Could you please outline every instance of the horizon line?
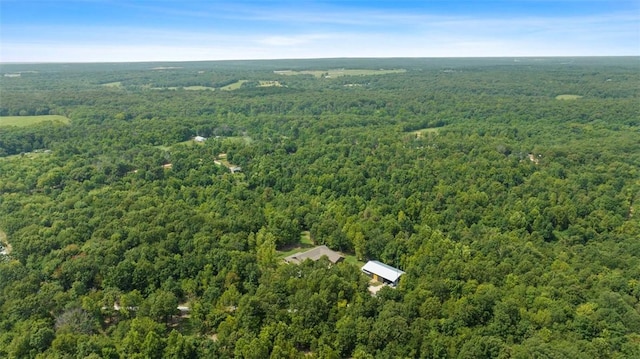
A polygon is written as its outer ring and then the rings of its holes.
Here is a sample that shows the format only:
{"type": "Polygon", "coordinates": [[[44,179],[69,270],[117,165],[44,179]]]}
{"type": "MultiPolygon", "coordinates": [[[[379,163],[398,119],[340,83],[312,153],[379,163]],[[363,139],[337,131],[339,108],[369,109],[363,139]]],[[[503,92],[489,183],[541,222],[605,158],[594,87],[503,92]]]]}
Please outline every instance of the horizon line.
{"type": "Polygon", "coordinates": [[[17,61],[6,62],[0,61],[0,65],[31,65],[54,64],[131,64],[154,63],[186,63],[209,62],[230,62],[269,61],[324,60],[368,60],[381,59],[379,60],[402,59],[507,59],[511,58],[516,59],[522,59],[545,58],[545,59],[558,58],[640,58],[640,54],[634,55],[538,55],[516,56],[502,55],[504,56],[404,56],[374,57],[311,57],[289,58],[249,58],[227,59],[187,60],[151,60],[129,61],[27,61],[23,62],[17,61]]]}

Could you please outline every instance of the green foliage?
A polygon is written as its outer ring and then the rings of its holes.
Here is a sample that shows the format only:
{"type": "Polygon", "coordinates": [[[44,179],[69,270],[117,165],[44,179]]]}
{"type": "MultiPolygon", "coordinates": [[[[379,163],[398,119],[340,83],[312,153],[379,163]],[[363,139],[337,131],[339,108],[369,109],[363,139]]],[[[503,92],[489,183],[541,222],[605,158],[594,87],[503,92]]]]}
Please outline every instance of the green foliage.
{"type": "Polygon", "coordinates": [[[32,67],[17,82],[3,77],[0,116],[61,115],[72,120],[66,126],[39,123],[24,127],[3,127],[0,136],[0,226],[5,254],[0,255],[0,357],[291,358],[500,357],[638,357],[640,349],[640,225],[638,221],[640,150],[638,138],[640,92],[636,58],[580,58],[567,65],[560,59],[408,59],[300,60],[159,64],[2,65],[32,67]],[[406,271],[397,288],[383,288],[373,297],[355,260],[377,259],[406,271]],[[335,265],[323,260],[295,265],[282,264],[277,253],[322,243],[347,255],[350,260],[335,265]],[[301,73],[345,67],[344,76],[284,76],[273,71],[288,69],[301,73]],[[557,101],[564,93],[582,97],[571,101],[557,101]],[[192,141],[196,135],[208,138],[203,143],[192,141]],[[378,73],[379,68],[407,70],[378,73]],[[232,84],[234,91],[216,90],[232,84]],[[206,88],[216,91],[185,91],[206,88]]]}

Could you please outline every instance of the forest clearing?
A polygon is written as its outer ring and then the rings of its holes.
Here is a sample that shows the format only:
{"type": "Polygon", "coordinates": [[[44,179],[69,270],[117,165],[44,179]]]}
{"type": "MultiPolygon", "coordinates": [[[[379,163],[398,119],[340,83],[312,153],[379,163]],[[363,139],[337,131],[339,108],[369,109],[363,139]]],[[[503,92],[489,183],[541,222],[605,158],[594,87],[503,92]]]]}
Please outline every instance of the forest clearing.
{"type": "Polygon", "coordinates": [[[29,126],[36,124],[42,123],[51,122],[55,124],[70,124],[70,119],[64,116],[58,115],[37,115],[35,116],[0,116],[0,126],[16,126],[20,127],[29,126]]]}
{"type": "Polygon", "coordinates": [[[294,76],[297,75],[311,75],[317,78],[332,78],[346,76],[366,76],[377,75],[392,74],[405,73],[407,69],[391,69],[387,70],[383,69],[374,70],[366,69],[330,69],[328,70],[303,70],[299,71],[289,70],[277,70],[273,72],[280,75],[294,76]]]}
{"type": "Polygon", "coordinates": [[[0,254],[2,254],[6,255],[10,254],[12,249],[11,245],[8,241],[7,235],[4,231],[0,229],[0,244],[2,248],[0,252],[0,254]]]}
{"type": "Polygon", "coordinates": [[[562,94],[564,95],[560,95],[556,96],[556,99],[559,100],[576,100],[582,98],[583,96],[567,94],[562,94]]]}

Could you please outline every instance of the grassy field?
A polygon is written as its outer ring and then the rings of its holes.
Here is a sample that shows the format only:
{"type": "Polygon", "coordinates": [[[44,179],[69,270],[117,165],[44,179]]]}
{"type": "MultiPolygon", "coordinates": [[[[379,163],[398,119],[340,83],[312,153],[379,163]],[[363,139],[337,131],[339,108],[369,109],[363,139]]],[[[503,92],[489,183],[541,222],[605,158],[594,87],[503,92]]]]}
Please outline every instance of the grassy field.
{"type": "Polygon", "coordinates": [[[300,243],[293,245],[287,246],[278,251],[278,258],[284,258],[293,254],[303,252],[308,250],[314,247],[314,244],[310,237],[310,231],[303,231],[300,235],[300,243]]]}
{"type": "Polygon", "coordinates": [[[244,83],[248,82],[248,80],[240,80],[238,81],[220,88],[222,90],[230,91],[239,89],[244,83]]]}
{"type": "Polygon", "coordinates": [[[158,90],[171,90],[175,91],[181,89],[188,91],[204,91],[206,90],[211,91],[215,91],[215,88],[211,87],[203,86],[197,86],[175,87],[153,87],[150,85],[145,85],[141,87],[145,88],[143,89],[158,90]]]}
{"type": "MultiPolygon", "coordinates": [[[[249,82],[249,80],[240,80],[236,82],[220,88],[222,90],[230,91],[240,89],[244,83],[249,82]]],[[[259,83],[258,87],[282,87],[282,84],[278,81],[273,81],[261,80],[257,82],[259,83]]]]}
{"type": "Polygon", "coordinates": [[[186,86],[188,87],[183,87],[184,90],[193,91],[214,90],[216,88],[204,86],[186,86]]]}
{"type": "Polygon", "coordinates": [[[274,73],[284,75],[301,75],[308,74],[312,75],[317,78],[332,78],[344,76],[355,76],[378,75],[388,74],[395,73],[403,73],[407,71],[404,69],[381,69],[377,70],[357,69],[332,69],[328,70],[314,70],[296,71],[288,70],[278,71],[274,71],[274,73]]]}
{"type": "Polygon", "coordinates": [[[348,255],[344,254],[345,260],[345,262],[356,266],[359,267],[365,266],[364,265],[365,263],[361,261],[358,260],[355,255],[348,255]]]}
{"type": "Polygon", "coordinates": [[[119,88],[122,87],[122,83],[119,81],[115,82],[106,83],[102,84],[102,86],[107,87],[119,88]]]}
{"type": "Polygon", "coordinates": [[[0,116],[0,126],[16,126],[23,127],[28,126],[39,123],[46,122],[51,122],[65,124],[69,124],[70,121],[67,117],[58,115],[43,115],[39,116],[0,116]]]}
{"type": "Polygon", "coordinates": [[[2,157],[0,157],[0,161],[20,160],[29,159],[33,160],[38,158],[42,156],[45,156],[50,154],[50,152],[39,151],[37,152],[31,152],[20,154],[10,155],[2,157]]]}
{"type": "Polygon", "coordinates": [[[437,127],[435,128],[426,128],[413,131],[410,133],[413,134],[417,137],[415,138],[421,138],[425,136],[426,135],[430,137],[437,134],[442,127],[437,127]]]}
{"type": "Polygon", "coordinates": [[[560,95],[556,96],[556,99],[559,100],[576,100],[582,98],[582,96],[569,94],[562,94],[564,95],[560,95]]]}
{"type": "Polygon", "coordinates": [[[253,139],[252,137],[248,136],[244,135],[246,136],[235,136],[221,137],[216,140],[222,141],[226,143],[236,143],[248,145],[252,144],[254,140],[253,139]]]}

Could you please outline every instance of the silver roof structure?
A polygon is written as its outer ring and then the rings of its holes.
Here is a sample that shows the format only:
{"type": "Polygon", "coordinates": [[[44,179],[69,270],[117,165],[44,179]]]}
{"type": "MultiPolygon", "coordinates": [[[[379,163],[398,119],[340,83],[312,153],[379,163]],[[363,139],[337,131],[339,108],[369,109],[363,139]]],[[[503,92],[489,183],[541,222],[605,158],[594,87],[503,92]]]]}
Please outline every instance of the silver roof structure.
{"type": "Polygon", "coordinates": [[[370,274],[374,274],[387,280],[391,282],[395,283],[401,275],[406,272],[391,266],[385,264],[378,261],[373,260],[368,262],[362,267],[362,271],[370,274]]]}

